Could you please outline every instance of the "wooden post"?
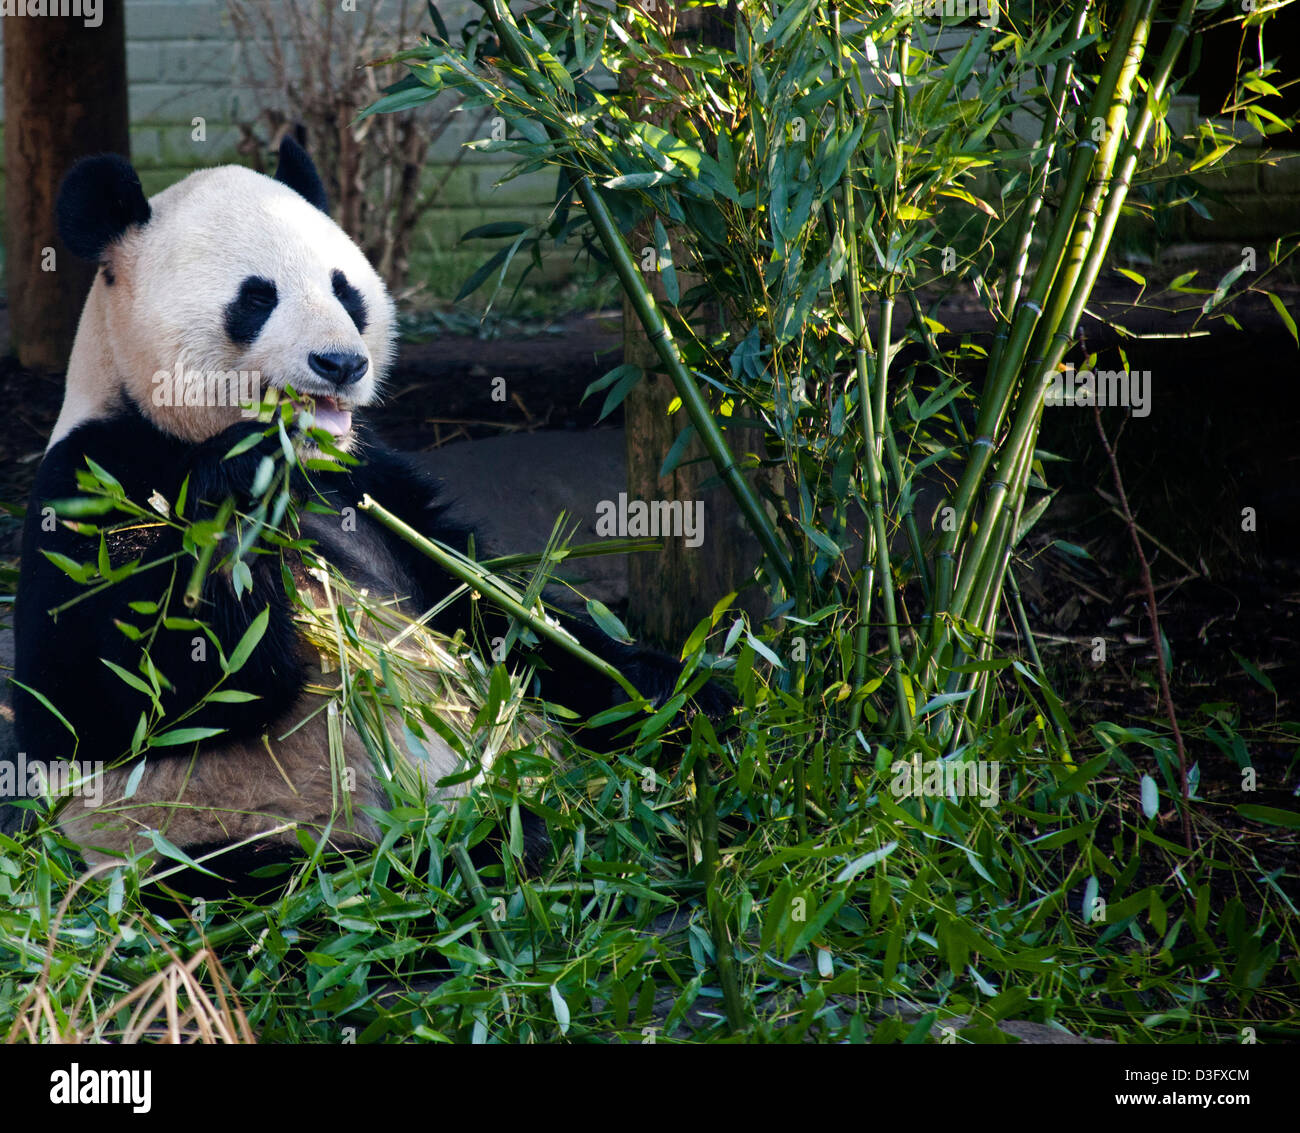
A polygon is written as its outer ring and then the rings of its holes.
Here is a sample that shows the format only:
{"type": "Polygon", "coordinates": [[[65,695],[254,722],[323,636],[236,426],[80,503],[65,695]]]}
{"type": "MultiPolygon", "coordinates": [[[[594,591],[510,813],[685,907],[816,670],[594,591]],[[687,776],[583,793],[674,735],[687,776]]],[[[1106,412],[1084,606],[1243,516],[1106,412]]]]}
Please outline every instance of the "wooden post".
{"type": "Polygon", "coordinates": [[[24,16],[4,20],[5,191],[6,195],[5,265],[13,351],[25,367],[56,371],[65,369],[80,312],[95,269],[74,258],[55,233],[54,204],[61,179],[76,158],[108,151],[129,156],[124,15],[122,0],[101,0],[99,27],[87,27],[82,17],[24,16]]]}

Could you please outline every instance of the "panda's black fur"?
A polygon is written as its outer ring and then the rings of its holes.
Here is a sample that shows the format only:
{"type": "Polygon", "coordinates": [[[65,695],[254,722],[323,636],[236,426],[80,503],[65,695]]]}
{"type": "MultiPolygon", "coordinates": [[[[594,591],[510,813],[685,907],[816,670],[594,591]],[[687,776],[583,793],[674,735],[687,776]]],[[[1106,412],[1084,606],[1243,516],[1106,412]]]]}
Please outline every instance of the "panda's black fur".
{"type": "MultiPolygon", "coordinates": [[[[262,455],[280,447],[276,435],[233,459],[222,458],[244,436],[266,430],[258,422],[237,425],[197,448],[164,434],[125,401],[111,417],[79,427],[44,456],[26,519],[16,624],[16,680],[44,692],[83,737],[77,755],[87,760],[126,749],[141,708],[100,659],[104,657],[134,672],[139,650],[114,624],[131,601],[156,601],[165,586],[165,566],[140,571],[94,595],[46,560],[43,550],[81,562],[95,562],[99,538],[79,535],[63,523],[42,532],[43,509],[49,502],[81,496],[75,476],[91,458],[120,481],[129,499],[146,502],[154,491],[173,501],[188,476],[188,499],[196,504],[188,518],[210,515],[225,497],[245,498],[262,455]],[[80,601],[55,622],[47,612],[79,597],[80,601]]],[[[304,680],[295,626],[276,555],[252,558],[253,593],[239,600],[221,579],[212,581],[201,614],[228,650],[239,641],[254,616],[270,606],[269,628],[239,679],[261,699],[244,704],[207,704],[185,721],[188,727],[222,727],[233,733],[260,731],[289,710],[304,680]]],[[[369,495],[426,536],[466,553],[473,529],[448,521],[434,481],[410,460],[366,435],[362,426],[361,463],[343,472],[317,475],[312,482],[325,503],[341,511],[369,495]]],[[[374,555],[379,547],[399,572],[411,609],[426,610],[458,585],[439,566],[360,511],[356,513],[357,532],[317,550],[348,576],[365,584],[372,561],[358,560],[359,547],[374,555]]],[[[614,664],[650,699],[670,693],[678,667],[662,655],[612,640],[592,624],[575,617],[564,622],[581,644],[614,664]]],[[[586,716],[613,705],[625,696],[565,650],[542,647],[544,694],[586,716]]],[[[178,632],[157,638],[150,655],[174,686],[162,698],[169,717],[194,704],[221,674],[215,655],[204,664],[191,661],[192,633],[178,632]]],[[[19,739],[28,754],[67,753],[68,729],[19,688],[16,697],[19,739]]],[[[161,525],[156,539],[131,531],[108,548],[115,566],[138,558],[150,562],[181,551],[180,534],[161,525]]],[[[462,602],[441,612],[430,624],[447,635],[466,626],[462,602]]],[[[177,602],[176,617],[192,616],[177,602]]]]}
{"type": "MultiPolygon", "coordinates": [[[[237,441],[267,428],[256,420],[241,421],[199,444],[161,429],[122,388],[92,419],[81,421],[51,446],[40,465],[26,520],[16,615],[15,716],[19,747],[28,758],[49,761],[73,755],[68,727],[26,689],[38,691],[63,714],[78,736],[77,759],[120,761],[148,699],[127,686],[103,661],[135,673],[141,647],[118,627],[134,619],[128,603],[159,601],[171,580],[171,613],[178,618],[198,617],[213,630],[227,655],[262,609],[270,609],[267,631],[234,683],[259,698],[245,703],[207,703],[183,722],[186,727],[221,728],[222,733],[197,749],[221,754],[235,741],[253,741],[286,719],[305,688],[304,650],[283,577],[281,554],[251,555],[252,591],[236,598],[228,573],[209,573],[197,612],[183,607],[182,596],[193,560],[175,527],[143,521],[114,528],[105,545],[111,565],[175,558],[92,593],[52,563],[46,552],[81,563],[97,561],[101,537],[49,519],[51,502],[83,495],[76,478],[92,461],[118,480],[129,498],[141,504],[159,496],[174,504],[187,480],[185,520],[209,518],[228,497],[244,507],[261,459],[281,446],[275,430],[239,456],[225,458],[237,441]]],[[[358,423],[351,438],[357,465],[312,475],[314,497],[334,511],[354,508],[354,527],[344,537],[337,523],[315,522],[309,529],[318,553],[357,586],[400,596],[417,615],[442,599],[457,583],[438,566],[356,507],[367,494],[420,532],[464,552],[473,530],[450,521],[433,481],[413,462],[383,445],[358,423]]],[[[74,169],[59,200],[59,218],[64,241],[77,253],[96,259],[132,225],[148,225],[151,213],[129,164],[105,157],[95,167],[74,169]]],[[[152,642],[149,655],[170,684],[161,695],[168,719],[197,704],[221,675],[215,649],[196,662],[193,631],[163,631],[152,642]]],[[[582,617],[569,616],[563,624],[583,646],[611,662],[653,701],[662,702],[671,694],[680,666],[664,654],[614,641],[582,617]]],[[[542,696],[587,716],[621,701],[625,694],[562,649],[543,643],[539,651],[542,696]]],[[[279,179],[323,211],[325,194],[309,158],[290,141],[282,147],[279,179]]],[[[334,294],[358,330],[365,330],[366,302],[344,277],[334,279],[334,294]]],[[[182,848],[195,853],[228,841],[226,827],[216,823],[189,831],[182,848]]],[[[447,635],[470,627],[468,599],[447,607],[431,625],[447,635]]],[[[696,701],[710,715],[726,711],[727,695],[709,684],[696,701]]],[[[485,609],[478,612],[490,635],[505,632],[506,619],[485,609]]],[[[149,751],[151,761],[189,759],[187,749],[149,751]]],[[[227,334],[249,330],[250,320],[226,311],[227,334]]],[[[82,829],[82,848],[95,840],[82,829]]]]}

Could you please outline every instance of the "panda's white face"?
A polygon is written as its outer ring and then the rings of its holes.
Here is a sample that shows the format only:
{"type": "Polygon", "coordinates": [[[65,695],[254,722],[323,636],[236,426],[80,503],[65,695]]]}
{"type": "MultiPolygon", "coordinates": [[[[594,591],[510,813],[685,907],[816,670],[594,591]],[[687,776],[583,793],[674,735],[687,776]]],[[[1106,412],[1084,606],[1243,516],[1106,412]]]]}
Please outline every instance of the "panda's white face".
{"type": "Polygon", "coordinates": [[[227,166],[195,173],[149,200],[150,220],[129,230],[105,250],[69,367],[67,400],[54,438],[103,409],[120,388],[161,429],[197,444],[248,416],[231,392],[237,374],[240,390],[293,389],[301,424],[307,413],[345,449],[352,436],[352,409],[374,402],[393,354],[394,306],[382,281],[350,238],[324,213],[286,185],[241,167],[227,166]]]}

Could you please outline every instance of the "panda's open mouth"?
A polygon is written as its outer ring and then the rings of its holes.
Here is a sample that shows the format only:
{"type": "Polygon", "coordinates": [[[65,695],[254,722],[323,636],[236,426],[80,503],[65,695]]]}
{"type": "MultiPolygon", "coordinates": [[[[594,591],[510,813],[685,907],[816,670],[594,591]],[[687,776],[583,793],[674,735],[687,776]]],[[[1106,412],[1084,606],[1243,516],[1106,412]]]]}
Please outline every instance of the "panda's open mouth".
{"type": "Polygon", "coordinates": [[[300,411],[310,416],[312,426],[323,429],[334,437],[340,439],[348,436],[352,426],[352,413],[350,407],[344,405],[336,398],[317,395],[303,395],[294,400],[300,411]]]}

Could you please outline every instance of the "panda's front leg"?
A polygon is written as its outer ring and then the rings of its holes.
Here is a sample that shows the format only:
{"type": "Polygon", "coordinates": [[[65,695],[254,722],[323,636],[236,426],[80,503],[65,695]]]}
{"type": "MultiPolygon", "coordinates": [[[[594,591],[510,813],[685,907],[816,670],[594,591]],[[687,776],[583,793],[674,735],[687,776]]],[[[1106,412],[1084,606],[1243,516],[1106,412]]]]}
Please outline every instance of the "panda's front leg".
{"type": "MultiPolygon", "coordinates": [[[[677,659],[661,651],[613,639],[580,614],[560,614],[558,624],[585,649],[615,667],[630,684],[656,708],[664,707],[679,691],[677,686],[684,667],[677,659]]],[[[529,654],[541,662],[538,674],[541,698],[577,712],[585,721],[630,699],[624,688],[556,642],[543,639],[529,654]]],[[[681,705],[677,721],[687,721],[700,712],[710,719],[721,736],[734,734],[733,714],[738,702],[731,692],[715,679],[707,679],[681,705]]],[[[630,718],[595,727],[585,722],[579,731],[583,743],[596,750],[611,750],[619,745],[623,730],[632,722],[630,718]]],[[[503,614],[496,623],[497,630],[504,631],[507,621],[503,614]]],[[[695,674],[681,692],[699,683],[695,674]]]]}
{"type": "MultiPolygon", "coordinates": [[[[212,565],[203,580],[197,608],[185,614],[203,621],[213,632],[227,658],[265,610],[268,622],[259,642],[232,683],[258,697],[254,702],[205,704],[197,722],[221,726],[231,735],[256,732],[291,708],[306,682],[290,597],[285,591],[279,548],[255,545],[243,558],[251,586],[236,588],[227,556],[234,546],[234,538],[228,534],[218,546],[212,565]]],[[[264,458],[280,459],[282,450],[276,433],[261,437],[267,426],[249,421],[236,424],[192,450],[179,473],[188,480],[183,518],[190,523],[215,518],[229,500],[236,512],[247,514],[259,503],[253,494],[264,458]],[[258,435],[253,446],[230,457],[232,449],[258,435]]],[[[198,697],[221,675],[214,660],[205,665],[190,665],[181,699],[198,697]]]]}

